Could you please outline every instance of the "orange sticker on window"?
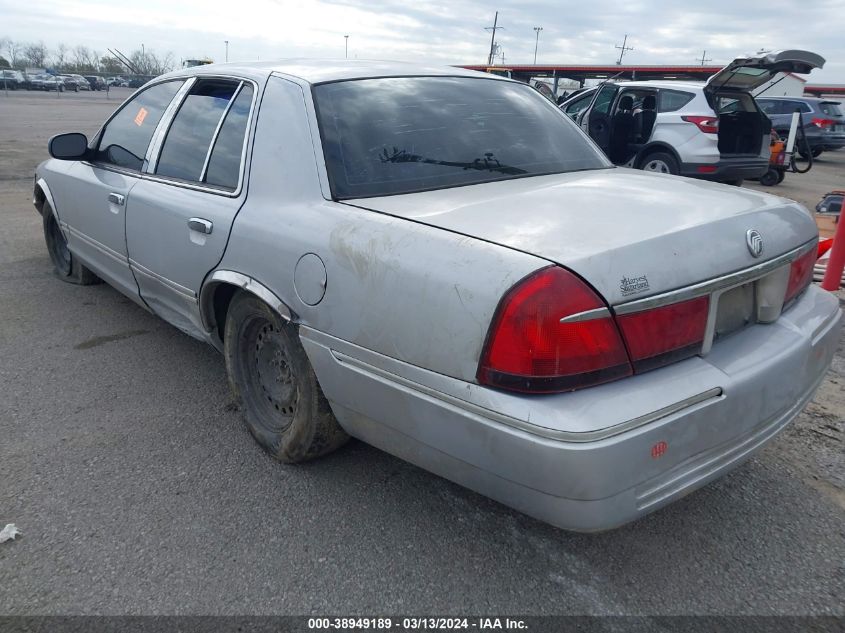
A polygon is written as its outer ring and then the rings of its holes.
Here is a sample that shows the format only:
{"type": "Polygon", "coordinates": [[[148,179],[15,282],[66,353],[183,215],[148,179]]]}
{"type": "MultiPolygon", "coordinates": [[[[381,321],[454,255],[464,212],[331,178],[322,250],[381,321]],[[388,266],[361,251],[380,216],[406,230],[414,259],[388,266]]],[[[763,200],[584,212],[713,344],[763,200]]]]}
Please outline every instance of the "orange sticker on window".
{"type": "Polygon", "coordinates": [[[138,126],[142,125],[148,113],[148,112],[145,108],[141,107],[138,112],[134,120],[135,124],[138,126]]]}

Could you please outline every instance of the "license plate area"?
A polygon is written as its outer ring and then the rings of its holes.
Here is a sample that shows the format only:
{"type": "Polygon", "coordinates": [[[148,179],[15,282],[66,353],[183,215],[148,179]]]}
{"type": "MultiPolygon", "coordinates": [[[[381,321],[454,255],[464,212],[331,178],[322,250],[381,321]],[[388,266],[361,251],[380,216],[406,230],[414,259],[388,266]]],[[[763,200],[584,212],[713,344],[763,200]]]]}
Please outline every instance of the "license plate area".
{"type": "Polygon", "coordinates": [[[713,339],[717,340],[756,322],[756,306],[755,297],[756,281],[749,282],[726,291],[719,296],[716,310],[713,339]]]}

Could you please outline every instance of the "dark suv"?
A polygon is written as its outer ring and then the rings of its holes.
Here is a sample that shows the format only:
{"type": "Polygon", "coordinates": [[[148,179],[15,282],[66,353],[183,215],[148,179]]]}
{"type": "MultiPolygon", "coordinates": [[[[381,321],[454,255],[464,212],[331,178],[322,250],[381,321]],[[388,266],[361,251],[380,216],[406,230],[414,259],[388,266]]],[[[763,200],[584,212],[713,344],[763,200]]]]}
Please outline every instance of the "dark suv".
{"type": "MultiPolygon", "coordinates": [[[[789,131],[792,115],[797,109],[801,114],[801,123],[813,157],[817,157],[823,152],[845,147],[845,114],[839,102],[811,97],[758,97],[756,100],[760,108],[770,119],[773,127],[782,137],[786,137],[789,131]]],[[[802,156],[806,156],[806,149],[798,142],[796,148],[802,156]]]]}

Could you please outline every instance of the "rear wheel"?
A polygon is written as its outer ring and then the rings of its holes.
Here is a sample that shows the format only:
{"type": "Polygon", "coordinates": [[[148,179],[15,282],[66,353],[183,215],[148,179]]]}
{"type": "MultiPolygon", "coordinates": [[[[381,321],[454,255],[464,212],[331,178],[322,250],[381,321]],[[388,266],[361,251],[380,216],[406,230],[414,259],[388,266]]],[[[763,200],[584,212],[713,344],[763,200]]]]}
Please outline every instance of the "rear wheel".
{"type": "Polygon", "coordinates": [[[61,230],[49,204],[45,203],[42,210],[43,218],[43,227],[47,249],[54,267],[55,274],[65,282],[81,285],[90,285],[102,282],[93,272],[86,267],[70,252],[64,235],[61,230]]]}
{"type": "Polygon", "coordinates": [[[233,298],[227,313],[224,337],[224,353],[231,390],[250,432],[259,444],[277,460],[288,463],[302,462],[331,452],[346,442],[348,437],[335,419],[302,346],[295,326],[283,321],[276,312],[256,297],[241,291],[233,298]]]}
{"type": "Polygon", "coordinates": [[[670,154],[666,152],[652,152],[645,157],[641,162],[641,169],[646,171],[676,175],[678,175],[680,171],[677,160],[670,154]]]}
{"type": "Polygon", "coordinates": [[[784,181],[786,171],[783,169],[777,170],[778,172],[778,178],[777,183],[779,184],[784,181]]]}

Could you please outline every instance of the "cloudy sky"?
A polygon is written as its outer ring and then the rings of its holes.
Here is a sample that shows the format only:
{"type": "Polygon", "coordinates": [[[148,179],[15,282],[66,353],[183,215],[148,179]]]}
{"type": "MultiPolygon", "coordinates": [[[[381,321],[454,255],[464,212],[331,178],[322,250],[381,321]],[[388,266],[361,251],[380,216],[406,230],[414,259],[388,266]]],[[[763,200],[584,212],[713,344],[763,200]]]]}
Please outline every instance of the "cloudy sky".
{"type": "Polygon", "coordinates": [[[626,53],[626,63],[693,64],[705,49],[713,64],[726,63],[735,57],[763,49],[806,48],[827,58],[826,68],[809,76],[810,83],[845,83],[845,0],[709,0],[705,2],[614,0],[500,0],[496,3],[467,0],[41,0],[0,0],[0,36],[19,41],[43,41],[50,49],[62,42],[69,46],[83,45],[105,52],[106,48],[117,48],[127,54],[143,45],[159,53],[172,52],[177,60],[204,56],[223,62],[226,39],[229,43],[229,61],[294,57],[344,57],[344,35],[349,35],[349,57],[424,61],[450,64],[485,63],[490,41],[485,26],[492,25],[494,11],[499,9],[499,24],[505,28],[497,38],[505,55],[505,64],[533,62],[535,26],[542,26],[537,63],[614,63],[624,34],[633,50],[626,53]]]}

